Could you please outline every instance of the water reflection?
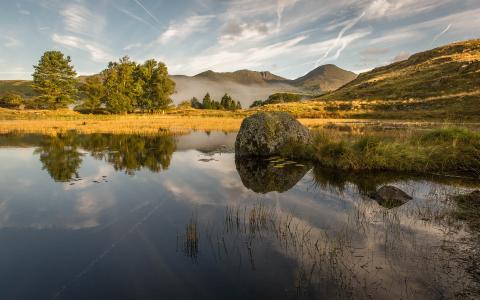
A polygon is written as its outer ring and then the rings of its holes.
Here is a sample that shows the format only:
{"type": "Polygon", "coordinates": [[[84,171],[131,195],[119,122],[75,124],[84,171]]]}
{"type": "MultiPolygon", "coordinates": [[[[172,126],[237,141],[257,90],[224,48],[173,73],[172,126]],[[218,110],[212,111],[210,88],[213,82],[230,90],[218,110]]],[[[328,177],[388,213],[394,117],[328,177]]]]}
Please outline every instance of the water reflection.
{"type": "Polygon", "coordinates": [[[200,133],[182,137],[153,137],[98,135],[85,136],[69,133],[55,137],[22,136],[0,137],[0,158],[0,172],[7,174],[0,183],[0,299],[133,299],[137,298],[204,299],[359,299],[367,298],[406,299],[476,298],[479,285],[474,275],[477,269],[475,254],[476,241],[463,222],[453,217],[454,204],[448,201],[448,194],[468,192],[480,186],[478,182],[440,177],[390,173],[360,174],[341,172],[275,159],[258,161],[236,159],[230,150],[235,137],[211,132],[210,136],[200,133]],[[383,185],[393,185],[407,192],[413,199],[402,206],[386,209],[368,195],[383,185]]]}
{"type": "Polygon", "coordinates": [[[310,168],[306,165],[297,164],[277,165],[268,160],[263,159],[247,158],[235,156],[235,162],[236,168],[244,186],[255,192],[264,194],[275,191],[280,192],[284,192],[289,190],[293,187],[303,178],[310,168]]]}
{"type": "Polygon", "coordinates": [[[78,178],[78,170],[82,162],[82,155],[79,150],[80,142],[76,134],[66,134],[53,137],[46,137],[40,141],[40,146],[35,150],[35,154],[39,154],[41,163],[43,164],[43,169],[47,170],[50,175],[55,181],[62,182],[70,181],[74,176],[78,178]]]}
{"type": "Polygon", "coordinates": [[[176,148],[176,144],[175,137],[168,135],[152,136],[130,135],[97,134],[87,135],[80,135],[73,132],[62,133],[55,136],[44,136],[39,139],[31,136],[24,136],[23,145],[29,141],[38,141],[38,147],[35,151],[43,165],[43,169],[48,171],[53,180],[60,182],[67,182],[79,177],[78,170],[82,163],[82,158],[84,150],[89,153],[94,158],[105,161],[112,165],[116,171],[124,171],[132,176],[135,172],[145,168],[153,172],[158,172],[168,169],[172,155],[176,148]]]}

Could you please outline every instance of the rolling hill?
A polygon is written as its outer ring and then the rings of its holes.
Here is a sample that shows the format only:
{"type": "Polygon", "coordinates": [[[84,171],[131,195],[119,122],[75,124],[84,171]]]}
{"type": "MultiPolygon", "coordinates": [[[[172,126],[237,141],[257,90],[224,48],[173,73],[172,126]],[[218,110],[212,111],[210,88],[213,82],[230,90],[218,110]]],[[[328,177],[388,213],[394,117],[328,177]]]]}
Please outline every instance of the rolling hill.
{"type": "Polygon", "coordinates": [[[374,69],[368,72],[360,74],[357,78],[334,91],[325,94],[318,98],[305,102],[268,105],[259,109],[274,111],[289,111],[297,116],[326,118],[331,117],[403,119],[422,119],[451,120],[456,122],[480,120],[480,40],[469,40],[450,44],[427,51],[415,54],[405,60],[374,69]]]}
{"type": "Polygon", "coordinates": [[[480,93],[480,39],[455,43],[412,55],[409,59],[374,69],[368,72],[360,74],[356,79],[348,83],[339,89],[322,97],[323,99],[346,100],[360,99],[365,100],[371,99],[390,100],[425,99],[435,97],[445,98],[470,94],[480,93]]]}

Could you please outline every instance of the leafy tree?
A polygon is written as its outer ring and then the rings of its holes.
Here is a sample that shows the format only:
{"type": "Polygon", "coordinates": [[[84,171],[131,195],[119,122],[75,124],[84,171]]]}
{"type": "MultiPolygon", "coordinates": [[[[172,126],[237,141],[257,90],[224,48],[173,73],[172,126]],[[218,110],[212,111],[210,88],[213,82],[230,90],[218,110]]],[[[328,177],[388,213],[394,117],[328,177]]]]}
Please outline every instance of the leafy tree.
{"type": "Polygon", "coordinates": [[[102,71],[102,75],[104,79],[103,85],[104,84],[105,93],[103,100],[108,110],[114,113],[122,113],[133,112],[137,104],[136,101],[143,93],[142,82],[136,79],[134,75],[137,70],[136,64],[130,60],[127,55],[119,60],[119,62],[110,62],[106,70],[102,71]]]}
{"type": "Polygon", "coordinates": [[[24,101],[22,97],[20,95],[13,93],[8,93],[1,97],[0,100],[0,107],[9,108],[18,108],[23,105],[24,101]]]}
{"type": "Polygon", "coordinates": [[[192,108],[198,109],[202,109],[203,107],[202,103],[200,103],[196,97],[193,97],[190,102],[192,108]]]}
{"type": "Polygon", "coordinates": [[[99,108],[100,108],[102,99],[105,95],[105,89],[102,80],[100,76],[92,76],[87,78],[85,84],[81,86],[81,90],[85,93],[87,97],[84,101],[82,108],[93,112],[99,108]]]}
{"type": "Polygon", "coordinates": [[[202,105],[204,109],[210,109],[215,108],[212,105],[212,100],[209,93],[207,93],[203,99],[202,105]]]}
{"type": "Polygon", "coordinates": [[[240,102],[233,100],[231,96],[230,96],[226,93],[222,98],[220,103],[223,108],[229,110],[234,110],[241,109],[241,105],[240,102]]]}
{"type": "Polygon", "coordinates": [[[37,101],[41,106],[43,108],[55,109],[65,107],[74,103],[77,94],[76,83],[76,72],[71,64],[71,60],[69,56],[65,57],[64,54],[59,51],[47,51],[42,56],[37,66],[34,66],[33,81],[33,87],[36,92],[40,94],[37,101]]]}
{"type": "Polygon", "coordinates": [[[141,85],[142,89],[137,102],[137,107],[144,111],[153,111],[167,108],[172,102],[170,96],[175,92],[175,83],[169,76],[167,67],[162,63],[152,59],[147,61],[142,65],[137,66],[136,77],[137,82],[141,85]]]}

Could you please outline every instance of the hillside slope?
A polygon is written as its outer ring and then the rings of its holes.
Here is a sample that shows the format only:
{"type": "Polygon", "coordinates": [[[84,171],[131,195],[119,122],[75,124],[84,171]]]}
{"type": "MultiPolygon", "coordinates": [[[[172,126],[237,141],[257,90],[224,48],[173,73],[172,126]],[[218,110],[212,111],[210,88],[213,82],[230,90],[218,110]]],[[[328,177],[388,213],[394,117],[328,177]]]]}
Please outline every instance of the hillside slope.
{"type": "Polygon", "coordinates": [[[357,74],[340,68],[331,64],[318,67],[307,74],[293,81],[293,85],[303,88],[307,90],[318,91],[332,91],[337,89],[356,78],[357,74]]]}
{"type": "Polygon", "coordinates": [[[1,96],[7,93],[13,93],[21,95],[25,97],[30,97],[34,95],[35,95],[35,93],[31,85],[32,85],[32,81],[24,80],[0,80],[0,96],[1,96]]]}
{"type": "Polygon", "coordinates": [[[338,100],[369,99],[391,100],[412,99],[425,99],[433,97],[439,97],[443,98],[459,96],[466,94],[480,93],[480,40],[470,40],[451,44],[431,50],[412,55],[409,59],[374,69],[368,72],[360,74],[357,78],[339,89],[322,97],[322,99],[338,100]]]}

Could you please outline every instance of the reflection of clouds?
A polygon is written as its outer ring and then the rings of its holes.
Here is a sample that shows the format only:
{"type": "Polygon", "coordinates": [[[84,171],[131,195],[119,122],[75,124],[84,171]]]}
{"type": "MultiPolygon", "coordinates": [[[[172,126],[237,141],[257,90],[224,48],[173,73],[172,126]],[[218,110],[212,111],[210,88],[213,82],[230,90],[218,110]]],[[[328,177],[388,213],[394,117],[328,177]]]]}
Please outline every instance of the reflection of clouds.
{"type": "Polygon", "coordinates": [[[114,206],[115,202],[113,195],[109,192],[104,192],[99,195],[98,194],[94,195],[91,193],[87,193],[83,194],[77,199],[75,201],[73,213],[74,213],[72,221],[67,227],[75,229],[95,227],[95,226],[99,225],[99,219],[103,212],[114,206]]]}
{"type": "Polygon", "coordinates": [[[96,173],[88,176],[83,177],[78,181],[74,181],[74,185],[71,185],[69,181],[63,184],[63,187],[65,191],[70,191],[86,189],[96,185],[95,181],[100,181],[104,179],[102,176],[112,176],[114,173],[114,169],[109,165],[100,165],[97,170],[96,173]]]}
{"type": "Polygon", "coordinates": [[[166,190],[173,194],[176,200],[186,200],[193,203],[198,204],[210,204],[214,203],[213,199],[206,197],[200,193],[201,192],[181,183],[177,183],[168,179],[161,182],[166,190]]]}

